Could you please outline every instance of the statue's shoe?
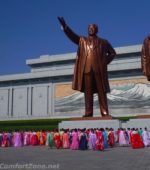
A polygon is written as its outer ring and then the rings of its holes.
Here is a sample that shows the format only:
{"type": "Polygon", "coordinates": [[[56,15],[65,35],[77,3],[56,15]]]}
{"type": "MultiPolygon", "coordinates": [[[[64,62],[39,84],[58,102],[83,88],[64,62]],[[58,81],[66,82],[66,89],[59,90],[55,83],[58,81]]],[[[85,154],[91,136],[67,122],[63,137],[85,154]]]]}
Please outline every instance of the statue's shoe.
{"type": "Polygon", "coordinates": [[[93,115],[85,115],[82,117],[93,117],[93,115]]]}

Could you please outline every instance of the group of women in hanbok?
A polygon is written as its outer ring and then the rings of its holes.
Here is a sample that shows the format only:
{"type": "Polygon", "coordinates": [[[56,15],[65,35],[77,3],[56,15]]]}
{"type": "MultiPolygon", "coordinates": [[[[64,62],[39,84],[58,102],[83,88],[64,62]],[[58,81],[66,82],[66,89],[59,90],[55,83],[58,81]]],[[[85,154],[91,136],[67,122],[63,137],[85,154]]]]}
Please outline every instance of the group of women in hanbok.
{"type": "Polygon", "coordinates": [[[143,131],[142,128],[138,129],[137,127],[137,129],[133,128],[132,129],[128,128],[127,130],[122,128],[117,130],[118,136],[118,141],[120,146],[127,146],[131,145],[133,149],[136,149],[145,147],[150,146],[150,133],[147,129],[146,126],[143,131]]]}
{"type": "Polygon", "coordinates": [[[116,145],[117,146],[130,146],[135,149],[150,146],[150,132],[149,132],[146,127],[143,131],[140,127],[140,129],[134,129],[136,128],[130,129],[131,128],[125,129],[120,128],[116,131],[115,132],[112,128],[108,128],[104,129],[103,128],[99,129],[71,129],[73,130],[65,129],[61,129],[60,131],[56,130],[50,131],[28,131],[24,132],[20,131],[10,132],[6,132],[0,133],[0,146],[3,147],[7,147],[11,146],[18,147],[31,145],[33,146],[35,145],[48,146],[51,148],[63,149],[82,150],[88,150],[86,149],[104,151],[105,149],[113,147],[116,145]]]}
{"type": "Polygon", "coordinates": [[[50,147],[51,148],[55,148],[59,149],[61,148],[65,149],[80,150],[85,150],[90,149],[95,150],[99,150],[103,151],[105,148],[112,147],[115,145],[115,139],[113,130],[111,129],[103,130],[105,129],[73,129],[71,130],[67,129],[65,130],[63,129],[59,131],[58,130],[48,131],[36,131],[38,132],[32,131],[26,131],[24,132],[20,131],[10,132],[6,132],[0,133],[0,146],[3,147],[7,147],[11,146],[18,147],[32,145],[32,146],[37,145],[45,145],[50,147]]]}

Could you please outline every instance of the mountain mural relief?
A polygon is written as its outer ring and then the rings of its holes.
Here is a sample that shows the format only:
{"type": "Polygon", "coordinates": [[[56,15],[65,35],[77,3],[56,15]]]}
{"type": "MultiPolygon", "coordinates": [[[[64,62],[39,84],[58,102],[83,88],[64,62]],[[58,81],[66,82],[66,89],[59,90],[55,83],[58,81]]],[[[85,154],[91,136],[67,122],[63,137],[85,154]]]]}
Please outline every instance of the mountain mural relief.
{"type": "MultiPolygon", "coordinates": [[[[128,84],[116,85],[111,86],[111,92],[107,94],[109,108],[110,114],[115,116],[122,115],[129,115],[146,114],[150,114],[150,84],[138,83],[132,83],[128,84]]],[[[82,115],[84,111],[84,94],[79,92],[76,92],[68,96],[57,98],[55,100],[55,113],[58,114],[61,112],[61,114],[66,114],[72,112],[72,114],[82,115]]],[[[99,111],[98,98],[96,94],[94,96],[94,108],[95,106],[94,113],[96,115],[100,115],[99,111]]]]}

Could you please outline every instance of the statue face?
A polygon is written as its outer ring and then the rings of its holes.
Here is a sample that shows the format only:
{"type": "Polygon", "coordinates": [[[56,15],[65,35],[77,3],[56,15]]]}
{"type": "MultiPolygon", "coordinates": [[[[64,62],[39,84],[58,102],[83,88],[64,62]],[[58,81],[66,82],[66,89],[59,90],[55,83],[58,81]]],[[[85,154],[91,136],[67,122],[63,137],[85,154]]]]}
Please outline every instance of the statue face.
{"type": "Polygon", "coordinates": [[[92,36],[97,34],[98,30],[98,29],[97,25],[93,24],[90,24],[88,27],[88,34],[92,36]]]}

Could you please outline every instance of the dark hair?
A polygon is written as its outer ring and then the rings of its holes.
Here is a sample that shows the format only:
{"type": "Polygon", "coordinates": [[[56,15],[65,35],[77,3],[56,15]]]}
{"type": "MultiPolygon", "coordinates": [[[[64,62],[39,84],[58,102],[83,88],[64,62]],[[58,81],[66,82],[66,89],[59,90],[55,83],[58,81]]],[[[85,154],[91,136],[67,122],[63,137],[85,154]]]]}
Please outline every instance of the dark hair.
{"type": "Polygon", "coordinates": [[[96,30],[96,35],[98,32],[98,26],[95,24],[89,24],[88,29],[90,26],[94,26],[96,30]]]}

